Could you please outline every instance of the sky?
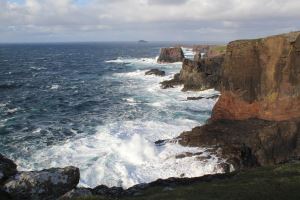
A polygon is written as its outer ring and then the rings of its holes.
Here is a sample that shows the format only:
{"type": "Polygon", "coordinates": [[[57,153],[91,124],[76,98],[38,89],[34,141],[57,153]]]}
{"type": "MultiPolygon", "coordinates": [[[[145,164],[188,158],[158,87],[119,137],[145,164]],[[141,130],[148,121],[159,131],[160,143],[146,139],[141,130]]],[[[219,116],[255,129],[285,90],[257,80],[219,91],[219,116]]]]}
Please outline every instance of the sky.
{"type": "Polygon", "coordinates": [[[192,41],[225,42],[237,39],[253,38],[300,30],[300,0],[0,0],[0,43],[19,42],[72,42],[77,41],[81,42],[92,41],[136,41],[142,39],[150,41],[192,41]]]}

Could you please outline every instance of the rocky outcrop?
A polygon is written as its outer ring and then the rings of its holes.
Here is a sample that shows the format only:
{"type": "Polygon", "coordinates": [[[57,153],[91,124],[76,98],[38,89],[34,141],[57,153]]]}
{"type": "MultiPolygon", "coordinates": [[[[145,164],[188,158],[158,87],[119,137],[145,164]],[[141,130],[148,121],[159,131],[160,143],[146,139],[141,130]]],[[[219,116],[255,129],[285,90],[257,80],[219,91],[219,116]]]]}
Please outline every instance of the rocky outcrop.
{"type": "Polygon", "coordinates": [[[223,119],[242,120],[251,118],[255,118],[279,121],[292,119],[300,117],[300,31],[287,34],[280,35],[254,40],[246,40],[236,41],[229,43],[225,57],[222,70],[221,91],[222,95],[214,108],[212,116],[213,120],[223,119]]]}
{"type": "Polygon", "coordinates": [[[145,71],[145,75],[152,75],[161,76],[165,76],[165,71],[164,71],[157,69],[152,69],[150,70],[146,72],[145,71]]]}
{"type": "Polygon", "coordinates": [[[214,147],[219,156],[227,159],[230,164],[234,165],[236,169],[243,167],[251,167],[261,165],[269,165],[278,164],[293,159],[300,159],[300,119],[291,121],[284,121],[280,122],[255,119],[249,119],[240,121],[234,120],[223,120],[213,121],[201,127],[197,127],[190,131],[182,133],[180,137],[178,137],[180,144],[186,146],[201,146],[214,147]]]}
{"type": "MultiPolygon", "coordinates": [[[[38,200],[43,199],[48,200],[56,199],[60,197],[73,189],[75,189],[79,181],[79,169],[75,167],[55,168],[48,169],[40,171],[17,172],[17,167],[15,163],[11,160],[7,158],[0,154],[0,172],[1,176],[0,189],[0,199],[26,200],[27,199],[38,200]]],[[[78,190],[75,191],[79,194],[78,190]]]]}
{"type": "Polygon", "coordinates": [[[11,160],[5,157],[1,154],[0,155],[0,186],[1,184],[1,183],[10,177],[16,174],[17,172],[17,165],[11,160]]]}
{"type": "Polygon", "coordinates": [[[181,62],[184,58],[184,54],[181,48],[179,47],[175,47],[173,48],[163,48],[160,50],[160,54],[158,59],[157,62],[160,63],[168,63],[181,62]]]}
{"type": "Polygon", "coordinates": [[[207,89],[214,88],[218,89],[220,84],[220,77],[221,67],[223,60],[223,56],[216,57],[203,59],[198,62],[187,59],[183,60],[182,68],[179,75],[175,76],[172,80],[162,82],[162,88],[166,88],[171,87],[182,84],[184,85],[183,90],[184,91],[192,90],[197,91],[205,90],[207,89]]]}
{"type": "Polygon", "coordinates": [[[178,73],[174,75],[173,79],[164,81],[159,84],[161,84],[161,88],[164,89],[170,88],[174,88],[175,86],[183,84],[183,82],[184,81],[180,80],[180,74],[178,73]]]}
{"type": "Polygon", "coordinates": [[[242,167],[250,167],[260,165],[269,165],[276,164],[290,160],[300,158],[300,41],[300,32],[278,35],[256,40],[248,40],[236,41],[229,43],[221,70],[221,95],[217,103],[213,109],[212,118],[209,123],[201,127],[196,127],[191,131],[183,133],[179,138],[180,144],[190,146],[214,146],[216,150],[232,164],[237,168],[242,167]]]}
{"type": "Polygon", "coordinates": [[[40,171],[20,172],[6,181],[3,186],[3,190],[9,194],[13,199],[38,199],[36,200],[43,199],[54,199],[59,197],[76,187],[79,181],[79,169],[74,167],[67,167],[65,168],[53,168],[45,170],[40,171]]]}

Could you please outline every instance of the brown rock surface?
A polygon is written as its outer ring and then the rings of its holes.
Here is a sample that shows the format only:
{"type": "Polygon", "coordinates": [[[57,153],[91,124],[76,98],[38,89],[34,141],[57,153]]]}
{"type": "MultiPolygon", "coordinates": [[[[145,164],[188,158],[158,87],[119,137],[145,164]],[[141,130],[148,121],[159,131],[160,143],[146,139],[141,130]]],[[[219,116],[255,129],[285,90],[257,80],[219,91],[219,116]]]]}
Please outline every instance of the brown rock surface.
{"type": "Polygon", "coordinates": [[[222,70],[221,91],[222,95],[214,108],[212,116],[213,120],[224,119],[240,120],[254,118],[279,121],[292,119],[300,117],[300,31],[287,34],[280,35],[254,40],[244,40],[232,42],[228,45],[222,70]]]}
{"type": "Polygon", "coordinates": [[[160,54],[158,59],[157,62],[160,63],[168,63],[181,62],[184,58],[184,54],[181,48],[179,47],[175,47],[173,48],[163,48],[160,50],[160,54]]]}

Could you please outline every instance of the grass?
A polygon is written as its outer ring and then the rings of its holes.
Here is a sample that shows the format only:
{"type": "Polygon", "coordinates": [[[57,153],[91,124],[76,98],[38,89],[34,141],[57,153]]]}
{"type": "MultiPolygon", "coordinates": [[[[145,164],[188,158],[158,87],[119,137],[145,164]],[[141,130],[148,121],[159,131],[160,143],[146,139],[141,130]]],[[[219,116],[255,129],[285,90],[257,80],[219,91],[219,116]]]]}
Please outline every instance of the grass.
{"type": "MultiPolygon", "coordinates": [[[[222,199],[231,200],[276,200],[287,199],[291,200],[295,199],[300,200],[300,163],[290,163],[292,164],[287,164],[270,167],[265,167],[253,169],[236,173],[236,175],[231,178],[221,180],[217,180],[210,182],[196,183],[186,186],[179,186],[174,188],[156,187],[150,188],[144,191],[140,196],[119,198],[126,200],[155,200],[159,199],[168,200],[218,200],[222,199]]],[[[88,198],[83,198],[80,200],[96,200],[107,199],[102,197],[92,197],[88,198]]]]}

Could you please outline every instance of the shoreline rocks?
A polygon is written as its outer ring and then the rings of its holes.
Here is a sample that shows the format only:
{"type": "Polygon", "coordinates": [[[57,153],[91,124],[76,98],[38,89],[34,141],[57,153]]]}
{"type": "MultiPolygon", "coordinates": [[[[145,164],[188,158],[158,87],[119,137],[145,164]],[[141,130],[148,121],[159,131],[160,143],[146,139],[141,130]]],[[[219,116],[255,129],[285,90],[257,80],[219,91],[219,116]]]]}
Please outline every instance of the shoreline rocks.
{"type": "Polygon", "coordinates": [[[168,63],[181,62],[184,58],[184,54],[181,48],[179,47],[175,47],[173,48],[163,48],[160,50],[160,54],[158,59],[157,62],[160,63],[168,63]]]}
{"type": "Polygon", "coordinates": [[[161,76],[165,76],[165,71],[164,71],[157,69],[152,69],[150,70],[146,72],[145,71],[145,75],[152,75],[161,76]]]}
{"type": "Polygon", "coordinates": [[[59,197],[76,187],[79,182],[80,175],[79,174],[79,169],[75,167],[67,167],[63,168],[56,168],[46,169],[41,171],[37,171],[19,172],[15,176],[11,177],[4,183],[2,187],[4,191],[8,193],[13,199],[48,199],[54,199],[59,197]]]}
{"type": "Polygon", "coordinates": [[[182,91],[200,91],[213,88],[218,89],[220,88],[220,80],[221,68],[223,61],[223,56],[216,57],[203,59],[200,61],[193,61],[188,59],[184,59],[180,73],[175,75],[173,79],[161,82],[161,86],[163,89],[167,88],[171,88],[177,85],[184,85],[182,91]]]}

